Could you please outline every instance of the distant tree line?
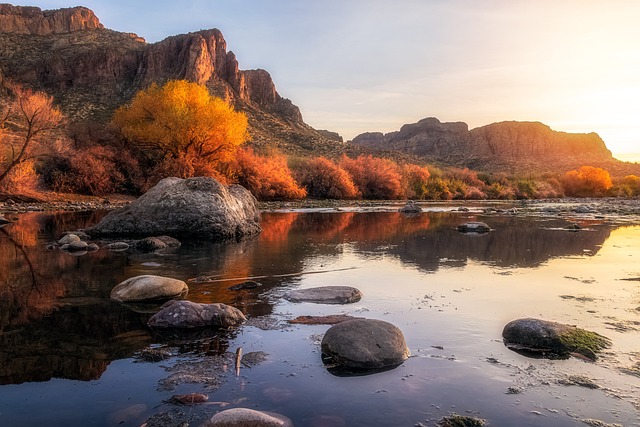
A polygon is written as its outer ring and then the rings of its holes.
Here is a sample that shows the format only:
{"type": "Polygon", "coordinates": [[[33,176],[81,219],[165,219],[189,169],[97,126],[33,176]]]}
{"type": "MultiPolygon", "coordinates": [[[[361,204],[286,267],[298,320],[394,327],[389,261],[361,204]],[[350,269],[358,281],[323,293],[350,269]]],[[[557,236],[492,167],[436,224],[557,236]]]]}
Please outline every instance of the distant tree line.
{"type": "Polygon", "coordinates": [[[52,97],[11,84],[0,106],[0,194],[35,194],[40,189],[92,195],[116,193],[140,194],[165,177],[211,176],[224,183],[238,183],[246,187],[260,200],[287,200],[307,197],[337,199],[417,199],[421,200],[484,199],[525,199],[571,197],[632,197],[640,195],[640,178],[634,175],[612,179],[606,170],[586,165],[559,175],[549,174],[526,178],[499,173],[484,173],[458,168],[439,168],[432,166],[397,162],[367,154],[356,158],[288,157],[270,148],[260,153],[243,145],[249,138],[247,117],[218,98],[212,97],[204,86],[184,81],[171,81],[161,86],[154,84],[138,93],[130,103],[119,108],[107,126],[90,122],[66,125],[62,114],[53,104],[52,97]]]}

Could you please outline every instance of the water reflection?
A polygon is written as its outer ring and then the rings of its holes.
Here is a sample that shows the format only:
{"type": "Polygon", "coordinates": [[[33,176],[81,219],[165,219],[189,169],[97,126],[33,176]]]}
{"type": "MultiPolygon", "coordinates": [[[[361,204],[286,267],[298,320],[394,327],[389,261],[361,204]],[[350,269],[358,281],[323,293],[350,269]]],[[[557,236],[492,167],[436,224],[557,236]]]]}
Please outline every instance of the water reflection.
{"type": "Polygon", "coordinates": [[[347,250],[356,252],[365,258],[393,257],[429,273],[443,268],[464,266],[471,260],[500,267],[536,267],[555,257],[594,255],[609,236],[611,229],[606,225],[590,224],[589,230],[573,233],[558,230],[567,223],[559,219],[542,222],[525,218],[502,216],[462,216],[458,213],[435,213],[407,216],[396,212],[376,213],[263,213],[263,232],[259,237],[244,242],[219,244],[188,242],[175,251],[158,254],[112,253],[103,249],[77,258],[58,250],[47,250],[47,243],[54,241],[63,231],[81,228],[98,221],[104,213],[23,214],[17,222],[0,228],[0,385],[61,378],[86,380],[99,378],[111,361],[130,356],[150,343],[173,339],[172,337],[152,336],[146,325],[150,310],[134,310],[108,301],[111,288],[124,279],[139,274],[159,274],[186,280],[204,275],[211,276],[217,281],[209,283],[191,283],[188,299],[198,302],[221,302],[233,305],[252,317],[270,314],[277,301],[273,291],[283,286],[296,284],[299,279],[281,276],[319,269],[318,260],[341,256],[347,250]],[[455,228],[462,221],[483,220],[495,230],[485,235],[472,237],[458,233],[455,228]],[[263,287],[236,291],[227,288],[257,275],[263,287]]]}

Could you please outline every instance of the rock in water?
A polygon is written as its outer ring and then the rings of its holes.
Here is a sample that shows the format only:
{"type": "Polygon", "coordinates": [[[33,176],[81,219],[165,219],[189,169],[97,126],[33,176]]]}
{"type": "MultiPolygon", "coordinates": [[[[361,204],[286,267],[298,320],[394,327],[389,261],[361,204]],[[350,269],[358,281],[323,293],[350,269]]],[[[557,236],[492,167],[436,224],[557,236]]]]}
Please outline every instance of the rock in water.
{"type": "Polygon", "coordinates": [[[114,300],[121,302],[162,301],[175,298],[186,295],[188,288],[185,282],[176,279],[152,275],[142,275],[130,278],[122,282],[112,289],[110,297],[114,300]]]}
{"type": "Polygon", "coordinates": [[[524,318],[511,321],[504,327],[502,335],[506,346],[512,350],[538,353],[544,356],[554,358],[567,358],[572,353],[578,353],[592,360],[596,359],[596,353],[610,346],[611,342],[608,338],[593,332],[578,328],[574,326],[532,318],[524,318]]]}
{"type": "Polygon", "coordinates": [[[415,201],[411,200],[408,200],[406,204],[401,209],[400,207],[399,212],[410,214],[413,213],[418,213],[422,212],[422,211],[421,207],[417,205],[415,201]]]}
{"type": "Polygon", "coordinates": [[[165,178],[134,202],[122,209],[110,212],[101,222],[87,230],[90,235],[99,236],[153,236],[166,235],[174,237],[188,237],[200,239],[223,240],[236,239],[257,234],[261,231],[259,223],[260,217],[255,198],[243,187],[236,185],[227,187],[212,178],[206,177],[187,178],[165,178]]]}
{"type": "Polygon", "coordinates": [[[219,412],[207,421],[200,427],[293,427],[292,421],[288,418],[282,415],[270,412],[265,412],[242,408],[235,408],[219,412]]]}
{"type": "Polygon", "coordinates": [[[284,296],[284,298],[292,302],[305,302],[329,304],[347,304],[357,302],[362,298],[362,294],[358,289],[347,286],[326,286],[320,287],[306,289],[294,290],[287,292],[284,296]]]}
{"type": "Polygon", "coordinates": [[[331,327],[325,334],[322,341],[321,348],[326,361],[338,368],[361,370],[377,370],[396,367],[409,357],[410,353],[402,333],[397,327],[385,321],[369,319],[357,319],[343,322],[331,327]]]}
{"type": "Polygon", "coordinates": [[[188,301],[169,301],[162,306],[161,310],[149,319],[148,324],[151,327],[164,328],[191,328],[214,327],[222,328],[238,326],[247,320],[241,311],[233,307],[221,303],[207,304],[201,304],[188,301]]]}
{"type": "Polygon", "coordinates": [[[480,222],[468,222],[458,226],[457,229],[459,232],[466,233],[487,233],[492,229],[486,223],[480,222]]]}

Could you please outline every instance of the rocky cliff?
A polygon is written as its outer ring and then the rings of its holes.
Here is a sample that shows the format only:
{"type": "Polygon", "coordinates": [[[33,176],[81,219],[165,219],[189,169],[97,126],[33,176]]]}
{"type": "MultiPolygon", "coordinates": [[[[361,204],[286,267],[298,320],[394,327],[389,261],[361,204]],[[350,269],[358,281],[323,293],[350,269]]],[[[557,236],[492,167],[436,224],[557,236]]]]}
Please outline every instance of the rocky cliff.
{"type": "Polygon", "coordinates": [[[223,34],[217,28],[169,37],[157,43],[149,44],[135,34],[117,32],[105,28],[91,10],[81,7],[48,11],[43,11],[36,7],[23,7],[1,4],[0,9],[0,75],[18,82],[52,94],[64,111],[74,120],[91,119],[108,122],[114,109],[131,99],[134,93],[154,82],[161,83],[171,79],[185,79],[206,85],[213,94],[224,98],[248,114],[253,144],[270,144],[292,152],[315,150],[328,152],[343,150],[344,146],[326,138],[304,123],[299,108],[279,94],[269,73],[264,70],[241,70],[234,53],[228,50],[223,34]]]}
{"type": "Polygon", "coordinates": [[[485,171],[497,171],[517,174],[555,172],[563,172],[585,165],[603,167],[614,173],[631,173],[639,168],[614,159],[601,138],[595,133],[583,134],[558,132],[541,123],[535,122],[518,122],[514,121],[495,123],[470,130],[465,122],[441,123],[437,118],[426,118],[416,123],[405,125],[398,131],[385,134],[379,133],[365,133],[353,138],[353,144],[378,150],[396,150],[418,156],[429,162],[441,165],[451,165],[485,171]]]}

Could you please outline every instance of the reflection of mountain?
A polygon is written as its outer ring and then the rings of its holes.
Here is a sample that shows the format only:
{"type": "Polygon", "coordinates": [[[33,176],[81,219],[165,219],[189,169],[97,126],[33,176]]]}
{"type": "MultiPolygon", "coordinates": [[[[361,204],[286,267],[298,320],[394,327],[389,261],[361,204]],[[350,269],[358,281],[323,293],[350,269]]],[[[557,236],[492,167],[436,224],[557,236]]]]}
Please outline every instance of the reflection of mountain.
{"type": "Polygon", "coordinates": [[[259,279],[263,287],[233,292],[227,288],[254,276],[288,275],[316,269],[317,260],[326,257],[339,257],[347,247],[365,257],[388,255],[427,271],[434,271],[443,266],[464,266],[469,259],[502,267],[535,267],[554,257],[597,253],[611,231],[606,226],[592,225],[590,230],[575,232],[549,229],[566,225],[562,219],[541,221],[523,217],[500,216],[477,218],[488,223],[495,230],[485,235],[474,237],[458,233],[455,228],[461,222],[472,220],[469,214],[453,213],[435,213],[407,216],[396,212],[376,213],[263,213],[263,233],[256,239],[235,243],[184,242],[183,246],[172,252],[160,254],[111,253],[105,250],[75,258],[63,252],[46,250],[46,242],[55,240],[61,232],[97,222],[101,214],[22,214],[19,222],[0,229],[0,384],[47,380],[56,377],[86,380],[98,378],[112,360],[128,357],[148,343],[164,339],[152,335],[145,325],[150,314],[140,314],[107,300],[112,287],[123,279],[140,274],[157,274],[185,280],[204,275],[225,280],[211,283],[190,283],[189,300],[201,302],[222,302],[238,307],[251,318],[273,312],[274,288],[297,283],[298,277],[269,277],[259,279]]]}

